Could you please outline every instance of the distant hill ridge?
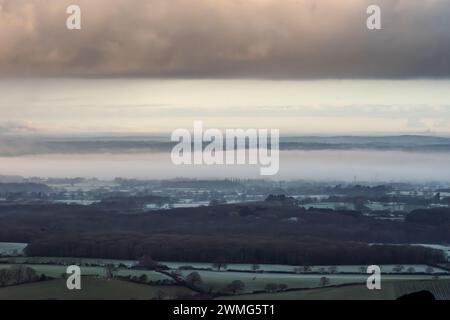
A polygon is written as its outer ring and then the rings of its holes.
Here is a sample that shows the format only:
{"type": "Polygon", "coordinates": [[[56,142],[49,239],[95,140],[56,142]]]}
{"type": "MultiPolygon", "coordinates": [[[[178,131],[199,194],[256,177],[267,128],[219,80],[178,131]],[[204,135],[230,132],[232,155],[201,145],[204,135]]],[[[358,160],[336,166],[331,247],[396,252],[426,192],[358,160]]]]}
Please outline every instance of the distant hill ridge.
{"type": "MultiPolygon", "coordinates": [[[[75,154],[98,153],[136,153],[169,151],[176,143],[169,141],[169,137],[162,140],[160,136],[136,137],[112,137],[58,138],[23,138],[0,140],[0,156],[12,156],[36,154],[75,154]]],[[[376,136],[348,136],[285,136],[280,138],[280,150],[345,150],[350,149],[387,150],[422,151],[427,152],[433,151],[440,152],[450,152],[450,137],[423,135],[398,135],[376,136]]]]}

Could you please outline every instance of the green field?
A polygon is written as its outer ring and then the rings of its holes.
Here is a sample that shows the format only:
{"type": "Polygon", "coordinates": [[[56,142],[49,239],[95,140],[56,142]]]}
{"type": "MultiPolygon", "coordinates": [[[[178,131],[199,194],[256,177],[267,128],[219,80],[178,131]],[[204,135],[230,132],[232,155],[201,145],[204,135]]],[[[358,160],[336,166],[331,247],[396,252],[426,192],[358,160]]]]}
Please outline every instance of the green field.
{"type": "Polygon", "coordinates": [[[59,257],[29,257],[24,256],[20,257],[12,257],[14,258],[6,257],[0,257],[0,262],[7,262],[12,260],[15,263],[40,264],[50,264],[73,265],[81,265],[104,266],[109,264],[117,266],[122,265],[129,267],[136,265],[138,261],[130,260],[102,259],[88,258],[81,258],[59,257]]]}
{"type": "Polygon", "coordinates": [[[274,293],[249,294],[230,297],[225,297],[219,298],[225,300],[229,299],[246,300],[394,300],[403,295],[406,294],[423,290],[427,290],[433,293],[437,299],[444,300],[450,299],[450,280],[441,280],[437,281],[433,280],[431,281],[394,281],[382,282],[382,290],[368,290],[365,285],[351,285],[347,286],[322,288],[306,290],[302,290],[274,293]]]}
{"type": "Polygon", "coordinates": [[[6,257],[0,258],[0,262],[7,262],[11,260],[15,263],[40,264],[50,264],[73,265],[81,265],[104,266],[109,264],[117,266],[122,265],[129,267],[136,265],[138,261],[132,260],[126,260],[106,259],[84,258],[57,257],[27,257],[18,257],[8,258],[6,257]]]}
{"type": "MultiPolygon", "coordinates": [[[[214,291],[219,291],[235,280],[241,280],[245,283],[244,293],[251,293],[255,291],[259,291],[264,290],[265,286],[270,283],[280,284],[284,284],[291,288],[315,288],[320,287],[320,278],[326,276],[330,281],[331,286],[341,285],[345,284],[366,283],[367,275],[351,274],[316,275],[300,274],[266,273],[229,272],[228,272],[198,271],[203,281],[203,286],[207,289],[211,289],[214,291]]],[[[410,281],[431,280],[433,276],[427,275],[383,275],[384,281],[410,281]]],[[[182,271],[183,276],[187,275],[192,271],[182,271]]],[[[441,276],[441,279],[450,279],[450,276],[441,276]]]]}
{"type": "MultiPolygon", "coordinates": [[[[15,257],[11,258],[5,257],[0,257],[0,262],[7,263],[14,261],[13,263],[71,265],[98,266],[104,266],[109,264],[117,266],[128,267],[132,267],[138,264],[138,261],[134,260],[105,259],[97,258],[82,258],[60,257],[15,257]]],[[[296,269],[303,267],[301,266],[266,264],[259,264],[259,271],[271,273],[295,273],[296,269]]],[[[212,263],[190,262],[162,262],[160,263],[167,266],[171,269],[177,269],[183,266],[189,266],[194,269],[207,270],[214,270],[212,263]]],[[[421,264],[413,264],[415,265],[404,264],[403,269],[401,273],[416,273],[420,274],[427,273],[427,265],[421,264]],[[411,267],[413,271],[408,271],[411,267]]],[[[351,274],[361,274],[361,267],[368,267],[359,265],[336,265],[338,273],[351,274]]],[[[228,264],[227,270],[248,272],[252,271],[252,264],[228,264]]],[[[329,265],[310,266],[310,273],[329,273],[329,265]]],[[[383,273],[398,273],[395,269],[396,265],[380,265],[383,273]]],[[[433,267],[432,273],[450,273],[449,271],[441,268],[433,267]]]]}
{"type": "MultiPolygon", "coordinates": [[[[0,300],[127,300],[131,299],[138,300],[147,300],[163,296],[166,299],[173,299],[180,295],[193,294],[188,288],[177,286],[152,286],[117,280],[112,280],[90,277],[84,277],[82,281],[82,290],[69,291],[64,280],[60,279],[0,288],[0,300]]],[[[450,299],[450,280],[428,281],[387,281],[382,283],[382,290],[368,290],[365,285],[353,285],[300,290],[276,293],[247,294],[220,298],[218,299],[253,300],[392,300],[404,294],[421,290],[430,290],[438,299],[450,299]]]]}
{"type": "MultiPolygon", "coordinates": [[[[403,294],[425,289],[433,292],[435,296],[444,299],[450,299],[450,276],[440,276],[438,280],[429,275],[382,275],[382,290],[369,291],[365,284],[368,276],[359,274],[339,274],[325,275],[329,280],[329,286],[321,288],[320,279],[324,275],[308,274],[262,273],[201,271],[195,271],[200,274],[202,281],[201,285],[206,291],[219,292],[236,279],[244,282],[245,287],[240,295],[225,298],[266,300],[264,299],[311,300],[323,299],[328,300],[374,300],[394,299],[403,294]],[[267,284],[286,285],[289,290],[284,292],[274,293],[253,293],[257,291],[264,291],[267,284]]],[[[61,276],[66,270],[66,266],[54,265],[25,264],[40,274],[55,278],[55,280],[46,281],[29,284],[0,288],[0,300],[7,299],[118,299],[152,299],[162,292],[165,298],[174,298],[178,295],[193,293],[189,289],[179,286],[153,286],[134,283],[116,278],[111,280],[106,279],[105,267],[82,267],[82,291],[69,291],[61,276]]],[[[171,280],[171,278],[161,273],[154,271],[127,269],[114,270],[114,276],[127,277],[125,276],[139,277],[144,274],[148,276],[146,281],[171,280]]],[[[193,271],[183,271],[181,275],[185,277],[193,271]]],[[[0,268],[8,268],[13,265],[0,264],[0,268]]]]}
{"type": "Polygon", "coordinates": [[[369,291],[365,285],[355,285],[339,287],[321,288],[316,289],[292,291],[276,293],[267,293],[242,295],[231,297],[225,297],[221,299],[254,300],[391,300],[396,298],[392,289],[392,284],[386,284],[381,290],[369,291]]]}
{"type": "Polygon", "coordinates": [[[87,277],[82,279],[82,289],[70,291],[67,289],[65,280],[60,279],[0,288],[0,300],[131,300],[148,300],[153,299],[162,294],[166,299],[175,298],[179,295],[190,294],[194,293],[185,287],[173,286],[152,286],[134,283],[118,280],[110,280],[87,277]]]}
{"type": "MultiPolygon", "coordinates": [[[[253,272],[198,270],[187,270],[179,271],[183,277],[193,272],[199,272],[202,281],[201,286],[206,292],[221,293],[232,281],[241,280],[245,286],[236,299],[338,299],[395,299],[400,293],[420,291],[424,283],[428,283],[438,296],[450,299],[450,274],[441,274],[437,280],[430,274],[400,274],[390,273],[382,275],[382,283],[383,289],[379,291],[368,291],[365,285],[367,274],[358,273],[358,268],[354,266],[340,266],[338,271],[344,273],[325,274],[302,274],[277,272],[253,272]],[[267,284],[283,285],[290,290],[284,292],[276,293],[253,293],[265,291],[267,284]],[[322,288],[320,281],[321,277],[326,277],[330,280],[326,288],[322,288]],[[350,267],[355,269],[356,273],[345,273],[351,271],[350,267]]],[[[151,299],[154,288],[157,293],[160,287],[138,284],[121,280],[117,277],[139,277],[146,275],[146,282],[166,280],[173,282],[174,280],[160,272],[127,268],[128,265],[134,265],[132,261],[97,259],[30,257],[17,257],[13,258],[0,258],[0,269],[9,268],[15,265],[22,265],[34,269],[38,275],[46,275],[57,280],[9,287],[0,289],[0,301],[8,296],[23,299],[80,299],[151,299]],[[79,292],[71,292],[66,289],[62,275],[66,273],[66,269],[69,264],[77,264],[81,266],[83,280],[82,284],[86,290],[79,292]],[[105,265],[113,264],[117,267],[113,272],[114,280],[107,280],[105,265]],[[21,291],[29,286],[30,290],[26,292],[21,291]],[[123,293],[113,292],[107,290],[123,291],[123,293]],[[112,284],[117,287],[111,289],[112,284]],[[11,296],[7,292],[13,292],[11,296]]],[[[175,286],[166,286],[168,291],[164,296],[176,295],[171,291],[175,286]]],[[[155,283],[159,285],[168,283],[155,283]]]]}
{"type": "MultiPolygon", "coordinates": [[[[328,274],[324,275],[314,274],[261,273],[241,272],[223,272],[198,270],[203,282],[202,287],[208,291],[211,289],[214,293],[220,291],[234,280],[241,280],[246,285],[242,293],[252,293],[256,291],[264,290],[267,284],[273,283],[286,285],[289,289],[308,289],[321,287],[320,282],[321,277],[326,276],[330,281],[330,286],[364,283],[367,279],[367,275],[363,274],[328,274]]],[[[125,277],[129,276],[134,277],[139,277],[145,274],[147,277],[147,281],[171,280],[171,278],[161,273],[155,271],[120,268],[114,271],[114,276],[125,277]]],[[[44,274],[48,277],[59,279],[66,271],[67,266],[61,265],[31,264],[23,264],[32,268],[36,271],[38,275],[44,274]]],[[[382,276],[385,281],[411,281],[430,280],[434,277],[430,275],[401,275],[390,274],[382,276]]],[[[102,278],[106,276],[105,267],[81,266],[82,276],[94,276],[102,278]]],[[[13,264],[0,264],[0,269],[5,268],[9,268],[13,264]]],[[[185,277],[193,271],[181,271],[181,274],[185,277]]],[[[440,276],[440,279],[450,279],[450,276],[440,276]]]]}

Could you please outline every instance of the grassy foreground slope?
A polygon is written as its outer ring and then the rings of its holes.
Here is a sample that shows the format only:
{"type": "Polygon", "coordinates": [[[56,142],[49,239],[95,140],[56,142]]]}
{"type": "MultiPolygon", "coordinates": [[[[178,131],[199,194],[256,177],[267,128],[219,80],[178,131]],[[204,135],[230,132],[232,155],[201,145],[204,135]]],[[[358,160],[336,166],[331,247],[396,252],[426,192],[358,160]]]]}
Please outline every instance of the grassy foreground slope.
{"type": "MultiPolygon", "coordinates": [[[[272,273],[227,272],[205,271],[197,271],[203,280],[203,286],[205,290],[209,291],[210,287],[215,292],[220,291],[233,281],[238,280],[242,281],[245,286],[241,292],[244,293],[252,293],[256,291],[260,291],[265,289],[266,285],[271,284],[283,284],[292,289],[311,289],[321,287],[320,279],[325,276],[329,281],[329,285],[334,286],[338,286],[352,284],[365,284],[368,276],[365,274],[328,274],[324,275],[318,274],[294,274],[272,273]]],[[[397,282],[409,282],[414,283],[428,280],[432,280],[433,276],[420,274],[416,275],[396,274],[387,274],[383,275],[384,283],[397,282]]],[[[449,276],[442,276],[438,281],[450,280],[449,276]]],[[[187,276],[191,271],[182,271],[183,276],[187,276]]]]}
{"type": "MultiPolygon", "coordinates": [[[[392,300],[396,298],[394,293],[392,284],[386,284],[381,291],[370,291],[363,285],[354,285],[338,287],[331,287],[316,289],[292,291],[276,293],[268,293],[241,295],[234,298],[241,300],[392,300]]],[[[229,300],[229,297],[224,298],[229,300]]]]}
{"type": "Polygon", "coordinates": [[[61,279],[0,288],[0,300],[128,300],[132,299],[139,300],[149,300],[157,297],[162,294],[165,298],[175,298],[179,295],[190,294],[194,293],[185,287],[175,286],[152,286],[139,284],[118,280],[111,280],[87,277],[82,279],[82,289],[71,291],[67,289],[65,280],[61,279]]]}
{"type": "Polygon", "coordinates": [[[230,297],[222,297],[222,299],[257,300],[394,300],[403,295],[409,293],[423,290],[427,290],[433,293],[437,299],[443,300],[450,299],[450,280],[428,281],[401,281],[383,282],[381,290],[368,290],[365,285],[353,285],[306,290],[302,290],[274,293],[249,294],[230,297]]]}

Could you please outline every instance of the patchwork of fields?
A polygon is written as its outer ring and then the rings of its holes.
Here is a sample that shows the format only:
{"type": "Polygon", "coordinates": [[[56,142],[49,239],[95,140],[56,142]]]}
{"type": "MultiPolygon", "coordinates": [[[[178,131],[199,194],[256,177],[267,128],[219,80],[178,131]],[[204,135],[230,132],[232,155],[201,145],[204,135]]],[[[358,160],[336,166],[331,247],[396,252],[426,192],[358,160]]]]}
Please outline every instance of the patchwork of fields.
{"type": "Polygon", "coordinates": [[[301,290],[273,293],[246,294],[230,297],[221,297],[220,299],[226,300],[230,299],[237,300],[394,300],[403,295],[423,290],[429,290],[439,300],[450,300],[450,279],[445,280],[434,281],[388,281],[383,283],[381,290],[368,290],[365,285],[354,285],[335,287],[330,287],[307,290],[301,290]]]}
{"type": "MultiPolygon", "coordinates": [[[[208,290],[219,291],[235,280],[241,280],[245,285],[243,292],[251,293],[251,292],[264,290],[266,285],[272,283],[285,285],[289,288],[316,288],[321,286],[320,282],[320,278],[324,276],[319,274],[299,274],[277,273],[268,273],[232,272],[224,271],[220,272],[205,270],[197,270],[201,277],[203,282],[203,287],[208,290]]],[[[145,274],[148,281],[171,280],[167,275],[154,271],[120,268],[114,271],[115,276],[125,277],[129,276],[134,277],[139,277],[145,274]]],[[[367,279],[367,275],[363,274],[327,274],[326,277],[330,280],[329,285],[338,285],[360,283],[364,283],[367,279]]],[[[33,268],[39,275],[43,274],[48,277],[57,278],[61,278],[66,271],[66,266],[62,265],[32,264],[23,264],[26,266],[33,268]]],[[[430,280],[434,277],[431,275],[400,275],[391,274],[383,276],[383,280],[390,281],[405,281],[430,280]]],[[[106,277],[106,268],[98,266],[81,266],[82,276],[87,276],[106,277]]],[[[191,270],[185,270],[180,272],[184,278],[193,271],[191,270]]],[[[0,264],[0,269],[12,267],[12,264],[0,264]]],[[[440,276],[440,279],[450,279],[450,276],[440,276]]]]}
{"type": "MultiPolygon", "coordinates": [[[[42,274],[48,277],[57,278],[61,278],[66,272],[67,267],[63,265],[50,265],[28,264],[22,264],[35,270],[39,276],[42,274]]],[[[116,275],[124,277],[131,276],[131,277],[136,276],[138,277],[145,274],[147,277],[148,281],[169,280],[171,279],[165,275],[158,272],[145,270],[123,269],[119,269],[113,273],[116,275]]],[[[99,267],[81,266],[82,276],[106,277],[106,269],[103,267],[99,267]]],[[[9,264],[0,264],[0,269],[4,268],[8,268],[14,265],[9,264]]]]}
{"type": "MultiPolygon", "coordinates": [[[[257,291],[263,291],[268,284],[286,285],[288,289],[308,289],[321,287],[320,279],[325,275],[292,274],[262,273],[231,272],[198,271],[203,281],[204,286],[207,290],[212,289],[214,292],[219,291],[235,280],[241,280],[245,285],[242,293],[251,293],[257,291]]],[[[336,286],[348,284],[364,284],[364,288],[366,288],[365,284],[367,280],[367,275],[357,274],[352,275],[348,274],[343,275],[339,274],[326,275],[329,280],[329,286],[336,286]]],[[[429,275],[382,275],[382,282],[401,282],[429,280],[438,281],[433,279],[433,276],[429,275]]],[[[446,279],[450,280],[450,276],[441,276],[439,281],[446,279]]],[[[182,271],[184,277],[191,272],[188,271],[182,271]]]]}
{"type": "MultiPolygon", "coordinates": [[[[109,264],[121,267],[130,268],[137,265],[138,261],[134,260],[99,259],[87,258],[70,258],[48,257],[16,257],[12,260],[16,263],[34,264],[46,264],[69,265],[73,264],[80,265],[105,266],[109,264]]],[[[160,262],[164,265],[173,270],[181,269],[185,268],[202,270],[207,271],[214,271],[213,263],[189,262],[160,262]]],[[[298,269],[302,270],[302,266],[279,265],[271,264],[258,264],[258,272],[277,273],[296,273],[298,269]]],[[[362,266],[365,270],[367,266],[355,265],[340,265],[335,267],[333,273],[346,274],[366,274],[361,270],[362,266]]],[[[418,273],[419,274],[429,273],[427,269],[429,266],[421,264],[416,265],[403,265],[403,272],[410,274],[418,273]]],[[[252,264],[228,264],[226,268],[229,272],[233,271],[242,272],[252,272],[252,264]]],[[[330,272],[330,266],[325,265],[321,266],[310,266],[308,273],[326,274],[330,272]]],[[[398,265],[380,265],[383,273],[399,273],[395,269],[398,265]]],[[[450,271],[433,266],[431,274],[450,274],[450,271]]],[[[0,263],[11,261],[7,258],[0,258],[0,263]]]]}
{"type": "MultiPolygon", "coordinates": [[[[310,266],[307,272],[302,272],[302,267],[283,265],[258,265],[258,272],[252,272],[252,264],[229,264],[225,270],[216,271],[210,263],[161,262],[173,271],[177,270],[183,279],[193,272],[200,274],[201,282],[198,286],[207,292],[217,293],[222,292],[232,281],[239,280],[244,284],[238,295],[224,298],[249,299],[265,300],[269,299],[394,299],[403,294],[425,289],[432,291],[439,299],[450,299],[450,271],[433,267],[431,271],[427,265],[404,265],[400,273],[393,265],[382,265],[382,290],[369,291],[365,285],[367,275],[363,266],[335,266],[332,271],[330,266],[310,266]],[[271,293],[255,293],[265,291],[268,284],[283,287],[287,291],[271,293]],[[328,280],[326,287],[322,287],[321,278],[325,276],[328,280]]],[[[169,298],[185,294],[196,293],[185,287],[172,285],[160,286],[130,282],[117,279],[128,277],[135,278],[144,277],[146,282],[167,281],[174,283],[172,278],[162,273],[154,271],[135,269],[137,261],[128,260],[70,258],[30,257],[16,256],[0,258],[0,269],[6,269],[18,264],[33,268],[38,275],[44,275],[56,280],[45,281],[9,287],[0,288],[0,299],[138,299],[169,298]],[[76,264],[81,266],[83,291],[73,292],[66,289],[65,282],[62,278],[66,271],[67,265],[76,264]],[[116,279],[110,280],[106,279],[107,274],[106,265],[114,265],[113,275],[116,279]]],[[[4,255],[10,253],[21,254],[26,244],[0,243],[0,252],[4,255]]]]}

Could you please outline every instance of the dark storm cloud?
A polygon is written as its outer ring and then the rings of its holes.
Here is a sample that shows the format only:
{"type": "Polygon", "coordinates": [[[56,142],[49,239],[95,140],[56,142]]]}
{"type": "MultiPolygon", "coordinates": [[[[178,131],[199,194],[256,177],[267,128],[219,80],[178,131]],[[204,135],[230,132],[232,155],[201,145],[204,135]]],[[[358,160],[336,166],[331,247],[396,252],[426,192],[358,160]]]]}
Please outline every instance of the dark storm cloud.
{"type": "Polygon", "coordinates": [[[0,0],[0,76],[89,76],[110,77],[119,76],[216,78],[231,77],[291,78],[379,78],[450,77],[450,0],[197,0],[0,0]],[[70,31],[65,28],[66,8],[70,4],[79,4],[82,10],[82,31],[70,31]],[[382,9],[382,31],[369,31],[366,27],[366,7],[371,4],[378,4],[382,9]]]}

